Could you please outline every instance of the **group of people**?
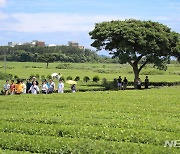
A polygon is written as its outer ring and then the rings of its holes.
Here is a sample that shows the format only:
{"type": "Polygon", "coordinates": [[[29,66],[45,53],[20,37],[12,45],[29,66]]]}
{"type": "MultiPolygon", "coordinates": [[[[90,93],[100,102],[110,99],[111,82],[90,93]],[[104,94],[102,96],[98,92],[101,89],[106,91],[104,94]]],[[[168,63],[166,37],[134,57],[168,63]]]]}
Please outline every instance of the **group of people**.
{"type": "MultiPolygon", "coordinates": [[[[29,79],[26,80],[26,83],[24,83],[24,80],[22,80],[18,79],[16,85],[12,79],[10,84],[8,79],[7,81],[6,79],[6,83],[4,85],[4,92],[3,90],[4,95],[7,95],[12,94],[10,95],[17,94],[23,94],[27,93],[36,94],[40,93],[45,94],[50,94],[57,91],[59,93],[64,93],[64,85],[63,80],[59,79],[59,83],[58,84],[57,89],[56,91],[55,82],[54,83],[53,79],[49,79],[49,82],[45,79],[39,87],[39,83],[36,79],[36,77],[34,77],[33,76],[32,81],[29,79]]],[[[128,81],[126,77],[125,76],[123,80],[120,75],[119,78],[117,80],[117,84],[118,90],[126,90],[128,83],[128,81]]],[[[142,83],[141,79],[139,77],[135,82],[137,86],[137,89],[141,89],[142,83]]],[[[149,80],[147,75],[144,82],[145,89],[148,89],[149,84],[149,80]]],[[[75,84],[72,84],[71,87],[71,92],[76,92],[76,88],[75,84]]]]}
{"type": "MultiPolygon", "coordinates": [[[[11,83],[9,83],[9,80],[6,80],[6,83],[4,85],[4,91],[3,91],[5,95],[7,95],[12,94],[10,95],[19,94],[23,94],[27,93],[36,94],[40,93],[45,94],[50,94],[57,91],[59,93],[64,93],[64,84],[62,80],[60,78],[59,81],[56,91],[55,83],[52,78],[51,80],[50,78],[49,83],[46,79],[44,80],[43,81],[41,85],[39,85],[39,83],[36,79],[36,77],[34,77],[33,76],[32,81],[29,79],[26,80],[26,83],[24,83],[24,80],[22,80],[18,79],[16,84],[13,79],[12,81],[11,79],[11,83]]],[[[75,85],[72,85],[71,87],[71,91],[74,92],[76,91],[76,89],[75,85]]]]}
{"type": "MultiPolygon", "coordinates": [[[[117,80],[117,84],[118,90],[125,90],[127,87],[128,81],[126,77],[124,77],[123,81],[120,75],[119,78],[117,80]]],[[[141,89],[142,83],[141,79],[139,77],[135,82],[136,86],[137,84],[137,89],[141,89]]],[[[148,76],[146,76],[144,81],[144,85],[145,89],[148,89],[149,85],[149,81],[148,76]]]]}
{"type": "MultiPolygon", "coordinates": [[[[147,89],[148,89],[149,85],[149,81],[148,76],[146,76],[144,82],[144,88],[147,89]]],[[[142,83],[141,79],[139,77],[136,82],[137,86],[137,89],[141,89],[142,83]]]]}
{"type": "Polygon", "coordinates": [[[117,80],[117,84],[118,90],[123,90],[121,89],[126,90],[128,82],[127,78],[125,77],[124,77],[123,81],[120,75],[119,78],[117,80]]]}

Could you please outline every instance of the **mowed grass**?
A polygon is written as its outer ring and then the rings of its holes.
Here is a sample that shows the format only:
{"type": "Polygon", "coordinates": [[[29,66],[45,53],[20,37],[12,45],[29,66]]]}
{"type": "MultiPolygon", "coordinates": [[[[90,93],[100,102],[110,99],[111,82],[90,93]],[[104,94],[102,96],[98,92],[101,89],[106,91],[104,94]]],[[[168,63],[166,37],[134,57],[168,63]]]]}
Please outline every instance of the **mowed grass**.
{"type": "Polygon", "coordinates": [[[29,95],[31,94],[16,96],[0,96],[0,145],[1,153],[22,153],[26,152],[45,153],[146,153],[158,153],[180,153],[180,149],[175,147],[169,148],[163,146],[166,140],[180,140],[180,94],[180,87],[171,87],[167,88],[144,90],[114,91],[98,92],[71,93],[44,95],[29,95]]]}

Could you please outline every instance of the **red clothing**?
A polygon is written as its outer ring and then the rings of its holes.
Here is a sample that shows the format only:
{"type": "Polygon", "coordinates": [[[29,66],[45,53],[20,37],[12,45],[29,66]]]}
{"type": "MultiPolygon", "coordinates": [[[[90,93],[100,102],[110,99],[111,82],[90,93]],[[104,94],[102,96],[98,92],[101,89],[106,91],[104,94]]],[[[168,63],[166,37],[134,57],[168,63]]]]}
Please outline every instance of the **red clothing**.
{"type": "Polygon", "coordinates": [[[15,90],[15,84],[13,82],[10,86],[10,92],[14,92],[15,90]]]}

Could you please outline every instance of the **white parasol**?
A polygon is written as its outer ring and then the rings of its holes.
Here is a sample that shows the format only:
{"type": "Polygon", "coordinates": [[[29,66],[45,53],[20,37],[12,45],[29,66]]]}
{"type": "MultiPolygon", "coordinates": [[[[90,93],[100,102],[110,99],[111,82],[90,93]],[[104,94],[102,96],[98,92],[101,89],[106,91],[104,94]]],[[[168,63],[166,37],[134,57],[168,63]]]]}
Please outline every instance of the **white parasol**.
{"type": "Polygon", "coordinates": [[[77,84],[77,82],[72,80],[67,80],[66,83],[71,84],[77,84]]]}
{"type": "Polygon", "coordinates": [[[57,73],[52,73],[51,75],[53,78],[60,79],[60,78],[62,76],[57,73]]]}

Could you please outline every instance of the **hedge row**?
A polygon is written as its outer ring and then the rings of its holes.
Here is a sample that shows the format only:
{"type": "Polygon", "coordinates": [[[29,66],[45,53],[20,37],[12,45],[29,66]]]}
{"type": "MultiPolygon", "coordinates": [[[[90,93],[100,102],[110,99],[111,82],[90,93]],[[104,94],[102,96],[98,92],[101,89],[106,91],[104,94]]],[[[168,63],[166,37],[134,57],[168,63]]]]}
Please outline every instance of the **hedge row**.
{"type": "MultiPolygon", "coordinates": [[[[97,119],[85,118],[81,115],[85,113],[79,113],[79,117],[73,119],[73,122],[71,116],[67,117],[63,116],[63,118],[59,117],[53,117],[49,118],[45,117],[40,114],[32,114],[25,118],[18,115],[13,115],[15,116],[11,117],[12,112],[0,118],[1,121],[15,122],[26,123],[47,124],[52,125],[56,124],[61,125],[79,125],[97,127],[114,128],[131,129],[135,128],[138,129],[142,129],[158,131],[174,132],[175,133],[179,132],[179,128],[177,124],[177,119],[173,119],[173,116],[178,116],[176,115],[168,114],[168,119],[166,116],[166,121],[162,121],[162,117],[158,117],[158,116],[155,118],[151,116],[148,116],[143,122],[136,114],[140,112],[146,115],[147,111],[143,111],[142,109],[137,112],[137,113],[131,115],[131,117],[127,119],[127,115],[123,114],[118,115],[118,117],[110,115],[108,116],[114,119],[109,119],[107,123],[107,119],[97,119]],[[146,125],[141,124],[146,122],[146,125]],[[154,122],[152,124],[152,120],[153,118],[154,122]]],[[[160,114],[158,111],[156,115],[160,114]]],[[[98,112],[94,112],[95,115],[98,112]]],[[[26,112],[22,114],[27,114],[26,112]]]]}
{"type": "MultiPolygon", "coordinates": [[[[180,81],[175,81],[177,82],[149,82],[149,86],[155,86],[153,87],[162,86],[179,86],[180,85],[180,81]]],[[[103,79],[102,84],[103,88],[104,86],[106,90],[110,90],[117,89],[117,81],[116,80],[112,81],[108,81],[105,79],[103,79]]],[[[128,82],[128,85],[126,86],[134,86],[134,82],[128,82]]],[[[142,86],[144,86],[144,82],[142,82],[142,86]]]]}
{"type": "Polygon", "coordinates": [[[165,132],[160,132],[151,130],[131,129],[114,128],[104,127],[98,127],[74,125],[62,125],[56,124],[58,125],[39,124],[35,124],[31,123],[31,124],[15,122],[16,123],[3,123],[0,127],[0,132],[11,133],[16,133],[30,135],[54,136],[58,137],[69,138],[79,138],[97,140],[113,141],[118,142],[128,142],[135,143],[150,144],[154,145],[161,146],[163,145],[165,140],[175,139],[180,137],[177,133],[163,131],[165,132]]]}
{"type": "Polygon", "coordinates": [[[7,149],[21,151],[28,151],[34,153],[87,153],[155,153],[157,152],[166,154],[171,153],[178,153],[180,149],[174,148],[165,148],[162,146],[158,146],[145,144],[141,144],[125,142],[115,142],[100,140],[83,139],[79,138],[69,138],[55,137],[49,136],[29,135],[13,133],[2,133],[4,132],[0,133],[0,145],[1,149],[7,149]]]}

